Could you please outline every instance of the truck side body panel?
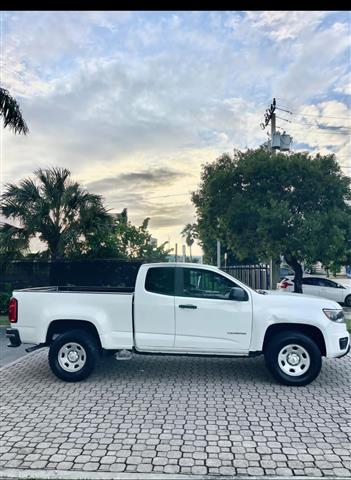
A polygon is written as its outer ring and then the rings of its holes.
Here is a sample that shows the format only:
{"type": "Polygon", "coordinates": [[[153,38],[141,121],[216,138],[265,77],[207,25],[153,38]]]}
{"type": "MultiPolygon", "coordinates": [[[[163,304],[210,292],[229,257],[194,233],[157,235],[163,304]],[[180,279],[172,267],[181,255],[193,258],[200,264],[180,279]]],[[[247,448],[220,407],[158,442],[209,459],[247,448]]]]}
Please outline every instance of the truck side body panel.
{"type": "Polygon", "coordinates": [[[24,343],[32,343],[37,344],[45,342],[48,329],[51,322],[58,320],[80,320],[92,323],[96,327],[103,348],[110,349],[129,349],[133,347],[132,312],[133,294],[110,293],[58,292],[35,292],[15,291],[14,296],[18,301],[18,322],[13,326],[19,330],[20,337],[24,343]]]}

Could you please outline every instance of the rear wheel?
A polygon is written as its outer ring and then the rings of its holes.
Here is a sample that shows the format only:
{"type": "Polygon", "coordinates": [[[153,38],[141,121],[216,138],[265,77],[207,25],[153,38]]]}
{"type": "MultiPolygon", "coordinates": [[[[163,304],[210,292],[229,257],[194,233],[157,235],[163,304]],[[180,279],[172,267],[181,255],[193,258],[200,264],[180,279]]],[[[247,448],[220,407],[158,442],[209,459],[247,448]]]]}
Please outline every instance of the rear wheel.
{"type": "Polygon", "coordinates": [[[288,331],[279,333],[268,342],[264,352],[267,367],[274,377],[282,384],[293,386],[301,386],[309,384],[317,377],[320,372],[322,363],[320,349],[310,337],[300,332],[288,331]]]}
{"type": "Polygon", "coordinates": [[[351,295],[348,295],[345,300],[345,304],[347,307],[351,307],[351,295]]]}
{"type": "Polygon", "coordinates": [[[71,382],[80,381],[88,377],[94,369],[99,353],[99,349],[95,338],[90,334],[82,330],[72,330],[59,335],[52,343],[49,350],[49,365],[54,374],[60,379],[71,382]]]}

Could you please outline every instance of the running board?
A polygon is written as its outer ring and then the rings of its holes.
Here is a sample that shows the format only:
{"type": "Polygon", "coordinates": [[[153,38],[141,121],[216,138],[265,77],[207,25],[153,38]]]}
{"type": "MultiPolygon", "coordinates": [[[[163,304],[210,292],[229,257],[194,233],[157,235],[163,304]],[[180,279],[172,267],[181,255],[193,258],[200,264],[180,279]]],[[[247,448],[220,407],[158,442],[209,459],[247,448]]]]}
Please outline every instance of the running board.
{"type": "Polygon", "coordinates": [[[49,346],[45,343],[43,343],[41,344],[35,345],[27,348],[24,350],[28,353],[29,353],[44,347],[49,346]]]}

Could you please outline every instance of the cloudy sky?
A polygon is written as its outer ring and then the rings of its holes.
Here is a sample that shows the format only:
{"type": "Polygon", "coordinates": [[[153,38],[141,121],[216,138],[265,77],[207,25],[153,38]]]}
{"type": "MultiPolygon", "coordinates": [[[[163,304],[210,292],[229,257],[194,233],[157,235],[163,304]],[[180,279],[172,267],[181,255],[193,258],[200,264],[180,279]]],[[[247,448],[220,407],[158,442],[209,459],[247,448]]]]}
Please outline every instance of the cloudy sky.
{"type": "Polygon", "coordinates": [[[345,173],[350,173],[350,37],[351,22],[350,12],[116,12],[6,12],[1,13],[1,82],[19,101],[30,130],[29,136],[16,136],[10,131],[1,129],[1,185],[28,176],[36,167],[57,166],[70,168],[74,178],[93,192],[103,195],[109,208],[116,213],[126,206],[133,222],[139,223],[147,216],[151,217],[151,232],[159,241],[182,242],[180,233],[184,224],[195,220],[189,193],[197,187],[202,164],[236,148],[256,147],[267,140],[267,132],[260,128],[265,110],[276,96],[278,107],[293,112],[278,111],[277,126],[294,136],[294,149],[321,153],[334,152],[345,173]]]}

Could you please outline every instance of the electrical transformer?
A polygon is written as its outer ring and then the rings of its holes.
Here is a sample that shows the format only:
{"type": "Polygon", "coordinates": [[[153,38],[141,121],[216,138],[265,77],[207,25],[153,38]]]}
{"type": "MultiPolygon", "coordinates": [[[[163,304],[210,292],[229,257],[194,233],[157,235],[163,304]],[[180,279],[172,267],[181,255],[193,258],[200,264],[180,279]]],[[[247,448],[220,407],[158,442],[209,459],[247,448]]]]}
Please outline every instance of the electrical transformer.
{"type": "Polygon", "coordinates": [[[272,141],[271,147],[272,149],[276,149],[282,151],[289,151],[291,147],[292,139],[292,137],[284,132],[283,134],[278,133],[280,132],[275,132],[272,137],[271,143],[272,141]]]}
{"type": "Polygon", "coordinates": [[[289,151],[291,147],[292,139],[292,137],[284,132],[281,136],[280,134],[280,150],[283,151],[289,151]]]}
{"type": "Polygon", "coordinates": [[[281,133],[277,132],[273,134],[272,139],[272,143],[271,148],[274,149],[280,149],[281,142],[280,141],[280,134],[281,133]]]}

